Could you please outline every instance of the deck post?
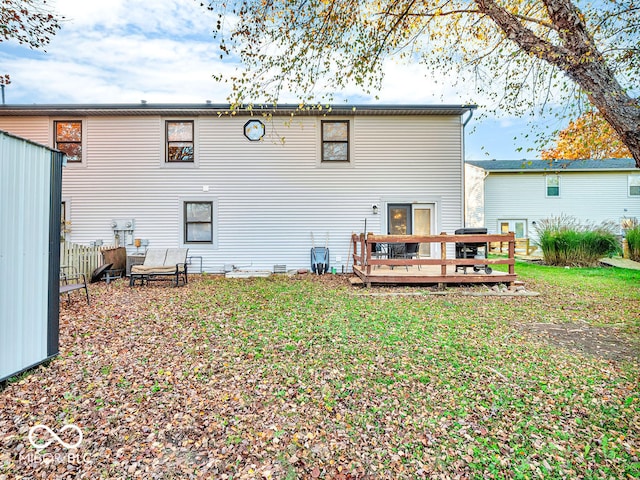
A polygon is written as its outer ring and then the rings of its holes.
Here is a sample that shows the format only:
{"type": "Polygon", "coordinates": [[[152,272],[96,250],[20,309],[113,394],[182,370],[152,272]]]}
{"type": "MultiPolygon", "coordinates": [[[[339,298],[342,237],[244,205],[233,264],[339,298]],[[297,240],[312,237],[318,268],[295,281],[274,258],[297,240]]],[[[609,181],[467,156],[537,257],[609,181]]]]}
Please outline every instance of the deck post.
{"type": "MultiPolygon", "coordinates": [[[[446,275],[446,263],[443,261],[446,260],[446,241],[445,243],[444,241],[440,243],[441,249],[441,260],[443,260],[442,264],[441,265],[441,275],[444,276],[446,275]]],[[[446,235],[446,232],[441,232],[440,236],[441,235],[446,235]]]]}
{"type": "Polygon", "coordinates": [[[371,268],[370,261],[372,257],[372,245],[370,241],[369,243],[369,237],[374,234],[370,232],[369,232],[365,235],[367,235],[366,240],[367,241],[363,243],[364,250],[365,248],[366,253],[363,252],[363,255],[366,255],[365,260],[366,270],[366,274],[370,276],[371,270],[371,268]]]}
{"type": "Polygon", "coordinates": [[[512,262],[510,263],[508,268],[509,274],[514,274],[515,272],[515,264],[514,266],[515,260],[515,244],[516,244],[514,232],[508,232],[511,236],[509,243],[508,254],[509,258],[512,262]]]}
{"type": "Polygon", "coordinates": [[[352,233],[351,241],[352,245],[352,253],[351,251],[353,266],[357,266],[357,242],[358,238],[355,233],[352,233]]]}

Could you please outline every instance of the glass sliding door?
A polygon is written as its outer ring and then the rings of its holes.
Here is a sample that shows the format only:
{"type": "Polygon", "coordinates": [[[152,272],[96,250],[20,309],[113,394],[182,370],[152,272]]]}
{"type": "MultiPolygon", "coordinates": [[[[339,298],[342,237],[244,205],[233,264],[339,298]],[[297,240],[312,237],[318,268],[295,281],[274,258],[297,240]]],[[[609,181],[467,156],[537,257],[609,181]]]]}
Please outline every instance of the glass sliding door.
{"type": "Polygon", "coordinates": [[[411,204],[388,204],[388,234],[393,235],[407,235],[412,233],[411,214],[411,204]]]}
{"type": "MultiPolygon", "coordinates": [[[[433,230],[435,204],[388,204],[387,209],[387,216],[388,234],[393,235],[431,235],[433,230]]],[[[419,253],[420,257],[430,257],[436,252],[432,252],[431,244],[425,243],[421,243],[419,253]]]]}
{"type": "MultiPolygon", "coordinates": [[[[423,204],[421,205],[413,205],[413,235],[431,235],[432,231],[431,227],[432,223],[432,206],[423,204]]],[[[431,257],[431,244],[427,243],[420,243],[419,254],[422,257],[431,257]]]]}

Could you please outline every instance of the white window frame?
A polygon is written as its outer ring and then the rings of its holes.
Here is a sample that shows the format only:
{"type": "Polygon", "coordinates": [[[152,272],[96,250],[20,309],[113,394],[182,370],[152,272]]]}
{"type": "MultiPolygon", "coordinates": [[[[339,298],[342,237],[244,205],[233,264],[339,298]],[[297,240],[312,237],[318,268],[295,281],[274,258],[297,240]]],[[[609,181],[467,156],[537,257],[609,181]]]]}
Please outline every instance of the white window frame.
{"type": "MultiPolygon", "coordinates": [[[[69,223],[69,230],[72,226],[71,215],[71,198],[63,197],[61,200],[61,207],[64,207],[64,220],[69,223]]],[[[67,241],[71,233],[72,232],[63,232],[63,227],[61,222],[61,241],[67,241]]],[[[62,223],[62,218],[61,221],[62,223]]]]}
{"type": "Polygon", "coordinates": [[[545,197],[548,198],[560,198],[561,196],[561,179],[560,175],[555,174],[553,175],[546,175],[545,178],[545,197]],[[557,195],[549,195],[549,180],[552,179],[557,179],[557,183],[558,193],[557,195]]]}
{"type": "Polygon", "coordinates": [[[529,232],[529,223],[527,219],[523,218],[500,218],[497,222],[497,232],[502,235],[502,227],[501,229],[503,223],[509,223],[509,231],[513,231],[515,235],[517,228],[515,227],[516,223],[523,223],[523,237],[516,237],[516,239],[523,238],[528,238],[529,232]]]}
{"type": "Polygon", "coordinates": [[[192,249],[205,250],[218,249],[219,242],[218,238],[219,226],[219,201],[218,197],[210,196],[203,196],[185,197],[187,196],[178,198],[179,220],[179,229],[180,247],[192,249]],[[186,242],[186,229],[185,204],[188,202],[206,202],[212,204],[212,239],[210,243],[190,242],[186,242]]]}
{"type": "Polygon", "coordinates": [[[200,133],[199,119],[195,117],[168,116],[161,118],[160,126],[161,130],[160,163],[161,168],[178,169],[186,168],[187,169],[199,168],[200,153],[199,150],[199,141],[200,133]],[[179,121],[193,122],[193,148],[194,162],[169,162],[167,159],[168,152],[167,151],[167,123],[172,121],[181,122],[179,121]]]}
{"type": "Polygon", "coordinates": [[[356,163],[354,146],[356,119],[352,117],[337,116],[335,117],[318,118],[316,127],[318,135],[316,143],[317,147],[317,166],[320,168],[338,168],[354,168],[356,163]],[[323,122],[348,122],[348,143],[347,147],[348,151],[348,161],[341,161],[323,160],[323,135],[322,126],[323,122]]]}
{"type": "Polygon", "coordinates": [[[82,151],[82,158],[80,162],[71,161],[71,162],[64,161],[64,168],[85,168],[88,166],[89,154],[89,148],[87,142],[87,138],[88,122],[86,117],[81,117],[65,116],[63,117],[50,118],[50,136],[52,148],[56,148],[57,139],[56,124],[58,122],[80,122],[82,131],[81,143],[82,151]]]}
{"type": "Polygon", "coordinates": [[[627,193],[629,197],[636,197],[640,196],[640,174],[629,174],[628,177],[628,186],[627,193]],[[634,186],[639,187],[639,192],[637,193],[632,193],[631,191],[631,187],[634,186]]]}

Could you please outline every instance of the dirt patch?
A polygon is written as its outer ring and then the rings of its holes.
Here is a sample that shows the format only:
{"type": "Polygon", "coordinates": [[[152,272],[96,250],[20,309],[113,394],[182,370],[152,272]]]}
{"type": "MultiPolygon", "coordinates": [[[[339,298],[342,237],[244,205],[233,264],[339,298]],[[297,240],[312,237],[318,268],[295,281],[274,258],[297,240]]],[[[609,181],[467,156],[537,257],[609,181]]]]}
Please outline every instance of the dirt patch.
{"type": "Polygon", "coordinates": [[[550,324],[546,323],[526,323],[517,325],[520,330],[536,338],[567,349],[576,350],[600,358],[619,361],[628,361],[636,363],[640,362],[640,345],[627,338],[623,332],[611,327],[596,327],[583,323],[550,324]]]}

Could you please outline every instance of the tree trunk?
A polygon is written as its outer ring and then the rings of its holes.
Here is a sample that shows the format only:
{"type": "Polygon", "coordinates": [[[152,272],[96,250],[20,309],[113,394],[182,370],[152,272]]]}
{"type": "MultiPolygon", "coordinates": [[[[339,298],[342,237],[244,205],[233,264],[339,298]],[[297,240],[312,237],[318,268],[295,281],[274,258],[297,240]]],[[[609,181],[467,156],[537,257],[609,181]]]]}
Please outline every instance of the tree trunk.
{"type": "Polygon", "coordinates": [[[585,92],[589,100],[618,134],[635,159],[636,164],[640,169],[640,104],[637,99],[630,97],[622,88],[596,46],[577,9],[570,0],[543,0],[550,18],[559,36],[560,44],[554,45],[541,38],[521,23],[519,19],[492,0],[475,0],[479,10],[492,19],[508,38],[530,55],[540,58],[561,70],[585,92]]]}

